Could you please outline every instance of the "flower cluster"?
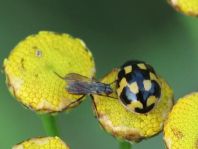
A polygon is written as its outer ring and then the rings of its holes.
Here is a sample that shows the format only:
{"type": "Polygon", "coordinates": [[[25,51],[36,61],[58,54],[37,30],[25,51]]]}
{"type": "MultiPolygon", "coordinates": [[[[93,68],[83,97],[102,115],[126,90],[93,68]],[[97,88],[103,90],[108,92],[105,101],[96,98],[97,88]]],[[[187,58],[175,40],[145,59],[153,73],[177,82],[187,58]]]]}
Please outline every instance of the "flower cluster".
{"type": "Polygon", "coordinates": [[[169,2],[176,10],[181,12],[187,15],[196,16],[198,16],[198,1],[196,0],[168,0],[169,2]]]}
{"type": "Polygon", "coordinates": [[[67,34],[59,34],[52,32],[42,31],[37,34],[29,36],[23,41],[18,44],[12,51],[7,59],[4,60],[4,67],[7,79],[7,83],[10,90],[17,100],[27,107],[33,110],[38,112],[49,113],[59,112],[70,108],[75,106],[79,104],[83,97],[82,95],[74,95],[70,94],[65,90],[66,82],[60,76],[64,77],[67,73],[76,73],[81,74],[90,78],[94,76],[95,72],[95,68],[94,61],[92,55],[88,49],[83,41],[77,38],[74,38],[67,34]]]}
{"type": "Polygon", "coordinates": [[[19,144],[15,145],[12,149],[69,149],[68,145],[63,142],[59,137],[45,137],[41,138],[33,138],[25,141],[19,144]]]}
{"type": "Polygon", "coordinates": [[[198,93],[194,93],[187,95],[179,99],[177,103],[173,108],[165,124],[164,131],[164,139],[166,143],[168,149],[197,149],[198,147],[198,129],[197,125],[198,121],[198,93]]]}

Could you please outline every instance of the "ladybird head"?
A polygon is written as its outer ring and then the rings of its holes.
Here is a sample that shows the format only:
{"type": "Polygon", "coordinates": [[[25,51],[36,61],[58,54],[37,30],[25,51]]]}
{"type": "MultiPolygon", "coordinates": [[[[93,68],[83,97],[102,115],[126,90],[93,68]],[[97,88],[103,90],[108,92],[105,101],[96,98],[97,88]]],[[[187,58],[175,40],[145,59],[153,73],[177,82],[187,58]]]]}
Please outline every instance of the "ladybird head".
{"type": "Polygon", "coordinates": [[[118,74],[117,83],[117,91],[116,89],[119,98],[123,105],[129,110],[133,112],[140,113],[146,113],[152,110],[159,100],[161,95],[161,87],[159,79],[154,70],[150,65],[145,63],[146,62],[138,61],[127,61],[121,68],[118,74]]]}

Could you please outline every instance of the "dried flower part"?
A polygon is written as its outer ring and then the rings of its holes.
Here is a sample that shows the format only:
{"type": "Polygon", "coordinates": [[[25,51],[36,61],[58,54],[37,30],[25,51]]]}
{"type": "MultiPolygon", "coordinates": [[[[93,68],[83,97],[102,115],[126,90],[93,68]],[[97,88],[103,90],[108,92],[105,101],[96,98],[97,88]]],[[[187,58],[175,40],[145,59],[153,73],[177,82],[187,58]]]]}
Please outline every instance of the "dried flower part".
{"type": "Polygon", "coordinates": [[[168,0],[171,5],[177,10],[187,15],[196,16],[198,16],[198,0],[168,0]]]}
{"type": "Polygon", "coordinates": [[[30,139],[19,144],[14,146],[12,149],[69,149],[69,147],[58,137],[46,137],[44,138],[36,138],[30,139]]]}
{"type": "MultiPolygon", "coordinates": [[[[148,113],[144,114],[140,114],[131,112],[124,107],[118,99],[102,96],[97,95],[93,95],[94,107],[97,117],[101,125],[105,130],[113,135],[113,136],[130,141],[139,141],[142,139],[150,137],[157,134],[158,133],[162,130],[164,122],[173,104],[173,93],[171,89],[168,85],[163,79],[159,79],[162,85],[162,93],[160,102],[157,105],[153,110],[148,113]]],[[[107,83],[111,83],[115,81],[117,77],[118,71],[116,68],[102,79],[102,82],[107,83]]]]}
{"type": "Polygon", "coordinates": [[[197,149],[198,147],[198,126],[197,128],[198,120],[198,93],[193,93],[191,94],[179,99],[177,103],[173,108],[173,109],[170,113],[164,128],[164,139],[168,149],[197,149]]]}
{"type": "Polygon", "coordinates": [[[12,51],[7,59],[4,60],[4,68],[7,78],[7,83],[10,89],[13,94],[23,105],[36,111],[48,113],[51,112],[57,112],[76,106],[82,100],[83,96],[69,94],[65,89],[67,83],[57,75],[64,76],[69,73],[77,73],[91,78],[95,75],[95,70],[94,61],[92,55],[82,40],[74,38],[67,34],[59,34],[52,32],[42,31],[37,34],[29,36],[25,40],[20,42],[12,51]]]}

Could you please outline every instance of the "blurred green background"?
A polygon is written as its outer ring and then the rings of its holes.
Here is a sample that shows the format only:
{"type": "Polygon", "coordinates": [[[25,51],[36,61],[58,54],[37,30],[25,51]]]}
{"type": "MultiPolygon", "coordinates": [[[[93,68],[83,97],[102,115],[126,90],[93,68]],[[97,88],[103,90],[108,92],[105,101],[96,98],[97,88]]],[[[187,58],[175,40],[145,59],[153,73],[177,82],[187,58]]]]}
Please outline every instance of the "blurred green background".
{"type": "MultiPolygon", "coordinates": [[[[8,56],[9,52],[18,42],[30,34],[34,34],[41,30],[47,30],[68,33],[84,40],[94,55],[97,67],[97,78],[101,77],[108,72],[114,67],[119,66],[129,59],[138,59],[143,60],[153,65],[157,72],[166,79],[174,90],[176,99],[188,93],[198,90],[198,18],[184,16],[176,12],[169,6],[165,0],[142,1],[136,0],[99,0],[101,1],[93,0],[19,0],[15,1],[9,0],[0,0],[0,65],[2,65],[3,59],[8,56]]],[[[91,104],[91,99],[87,98],[81,105],[68,113],[63,113],[57,116],[58,123],[62,138],[71,146],[71,149],[118,149],[118,145],[117,140],[102,130],[93,115],[91,104]]],[[[33,112],[23,108],[9,93],[5,84],[5,76],[0,73],[0,149],[9,149],[11,146],[28,138],[45,135],[41,122],[37,115],[33,112]]],[[[162,138],[162,134],[134,145],[133,149],[165,148],[162,138]]]]}

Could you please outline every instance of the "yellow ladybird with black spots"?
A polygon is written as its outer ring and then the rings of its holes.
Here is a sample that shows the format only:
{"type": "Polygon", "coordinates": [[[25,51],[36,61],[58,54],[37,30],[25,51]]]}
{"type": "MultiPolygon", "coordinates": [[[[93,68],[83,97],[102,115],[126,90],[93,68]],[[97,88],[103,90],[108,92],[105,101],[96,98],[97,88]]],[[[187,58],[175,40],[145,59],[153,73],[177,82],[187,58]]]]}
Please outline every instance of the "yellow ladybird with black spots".
{"type": "Polygon", "coordinates": [[[117,78],[116,85],[116,90],[118,97],[123,105],[129,110],[133,112],[140,113],[146,113],[152,110],[154,107],[158,102],[160,98],[161,92],[161,86],[158,80],[158,77],[153,68],[148,64],[142,61],[128,61],[123,65],[119,71],[117,78]]]}

